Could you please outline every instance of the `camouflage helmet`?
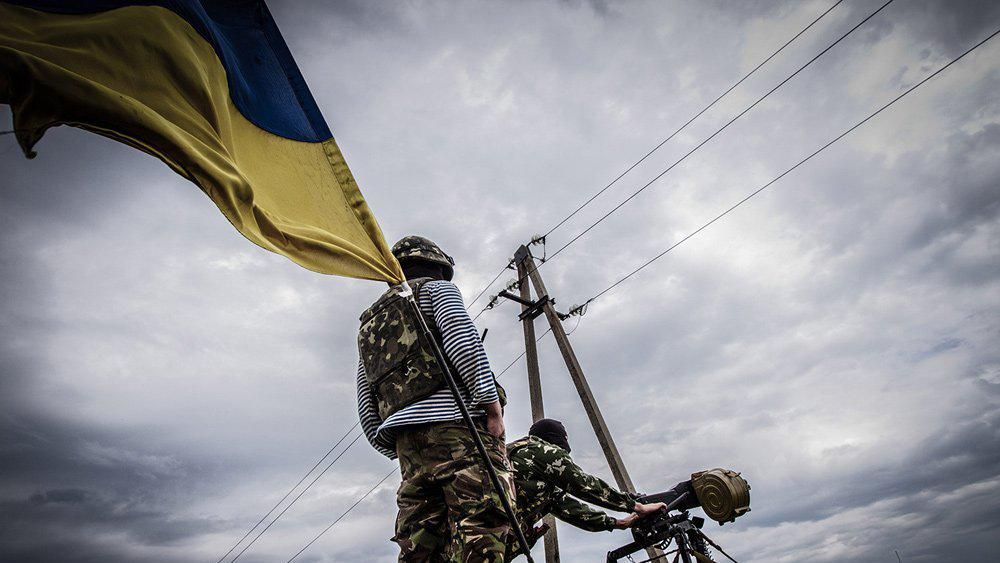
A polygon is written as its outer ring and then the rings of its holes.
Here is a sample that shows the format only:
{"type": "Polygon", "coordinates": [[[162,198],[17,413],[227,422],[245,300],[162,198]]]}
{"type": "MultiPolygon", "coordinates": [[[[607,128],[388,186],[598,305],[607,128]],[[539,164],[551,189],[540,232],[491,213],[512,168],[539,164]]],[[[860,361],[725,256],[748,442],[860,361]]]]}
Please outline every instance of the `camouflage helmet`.
{"type": "Polygon", "coordinates": [[[443,266],[445,278],[450,281],[453,276],[454,261],[450,256],[443,252],[437,244],[426,238],[414,235],[404,237],[394,244],[391,250],[396,259],[401,263],[405,261],[423,261],[443,266]]]}

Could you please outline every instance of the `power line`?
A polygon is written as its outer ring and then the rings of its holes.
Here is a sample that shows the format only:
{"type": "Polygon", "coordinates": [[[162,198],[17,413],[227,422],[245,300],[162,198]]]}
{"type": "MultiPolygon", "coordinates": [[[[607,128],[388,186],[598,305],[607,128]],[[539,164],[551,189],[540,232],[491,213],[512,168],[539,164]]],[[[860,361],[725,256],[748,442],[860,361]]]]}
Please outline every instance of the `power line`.
{"type": "Polygon", "coordinates": [[[987,42],[1000,33],[1000,28],[934,72],[918,82],[866,117],[832,139],[813,152],[712,219],[684,237],[666,249],[592,297],[586,303],[594,301],[610,291],[678,246],[699,233],[778,181],[825,150],[832,145],[863,125],[906,96],[987,42]]]}
{"type": "Polygon", "coordinates": [[[244,553],[275,523],[306,493],[344,454],[359,440],[363,433],[359,433],[315,478],[264,528],[244,547],[238,553],[229,563],[234,563],[244,553]]]}
{"type": "Polygon", "coordinates": [[[578,315],[577,317],[577,321],[575,325],[571,330],[566,332],[566,336],[568,336],[572,334],[579,328],[580,324],[582,321],[582,315],[578,315]]]}
{"type": "Polygon", "coordinates": [[[887,0],[886,2],[817,54],[791,74],[705,139],[621,202],[558,249],[549,257],[550,261],[568,247],[574,243],[669,172],[751,110],[829,51],[893,2],[895,0],[887,0]]]}
{"type": "Polygon", "coordinates": [[[496,282],[503,274],[508,268],[505,265],[498,273],[476,296],[469,304],[468,307],[470,307],[476,303],[496,282]]]}
{"type": "Polygon", "coordinates": [[[832,5],[782,45],[704,107],[638,160],[627,168],[613,180],[589,198],[572,212],[547,231],[544,236],[547,237],[610,188],[627,174],[686,128],[699,117],[714,106],[727,95],[750,77],[766,64],[838,6],[844,0],[839,0],[832,5]]]}
{"type": "MultiPolygon", "coordinates": [[[[474,323],[485,311],[493,308],[496,305],[499,295],[493,295],[490,300],[472,319],[474,323]]],[[[518,288],[524,281],[526,276],[523,276],[517,280],[509,283],[504,289],[508,291],[518,288]]],[[[540,260],[544,262],[544,258],[540,260]]],[[[544,241],[543,243],[542,242],[544,248],[544,241]]]]}
{"type": "Polygon", "coordinates": [[[398,466],[387,474],[336,519],[309,542],[288,560],[289,563],[295,559],[318,540],[344,518],[377,489],[391,476],[399,471],[398,466]]]}
{"type": "MultiPolygon", "coordinates": [[[[598,225],[664,176],[742,117],[836,46],[893,2],[895,0],[888,0],[879,7],[830,44],[767,92],[682,156],[630,195],[551,254],[546,261],[538,264],[517,281],[522,282],[527,275],[546,264],[593,229],[598,225]]],[[[475,317],[475,320],[491,307],[492,302],[480,310],[475,317]]]]}
{"type": "MultiPolygon", "coordinates": [[[[289,559],[288,563],[294,560],[342,520],[379,487],[391,476],[400,470],[396,467],[375,484],[333,522],[325,528],[289,559]]],[[[501,378],[515,363],[525,356],[526,352],[522,352],[500,372],[496,376],[497,379],[501,378]]],[[[536,339],[536,343],[552,331],[550,327],[536,339]]]]}
{"type": "MultiPolygon", "coordinates": [[[[783,44],[715,98],[707,105],[695,114],[612,180],[557,223],[544,234],[543,238],[550,235],[609,189],[635,168],[647,159],[730,93],[802,35],[816,24],[843,2],[843,0],[838,0],[783,44]]],[[[476,296],[469,304],[470,309],[489,289],[503,274],[507,267],[505,266],[476,296]]],[[[476,320],[486,310],[482,309],[476,316],[476,320]]]]}
{"type": "MultiPolygon", "coordinates": [[[[526,350],[520,354],[513,360],[499,373],[496,376],[497,379],[501,378],[513,365],[526,355],[526,350]]],[[[544,332],[536,338],[535,342],[538,342],[548,334],[552,331],[551,327],[544,332]]]]}
{"type": "Polygon", "coordinates": [[[233,551],[269,516],[273,513],[310,474],[325,460],[329,457],[332,453],[351,433],[355,429],[361,424],[357,422],[343,434],[318,462],[317,461],[289,491],[251,528],[216,562],[221,563],[233,551]]]}
{"type": "MultiPolygon", "coordinates": [[[[478,311],[478,313],[472,318],[474,323],[485,311],[492,309],[496,305],[498,296],[494,295],[488,303],[478,311]]],[[[520,278],[517,283],[519,284],[525,281],[526,276],[520,278]]]]}

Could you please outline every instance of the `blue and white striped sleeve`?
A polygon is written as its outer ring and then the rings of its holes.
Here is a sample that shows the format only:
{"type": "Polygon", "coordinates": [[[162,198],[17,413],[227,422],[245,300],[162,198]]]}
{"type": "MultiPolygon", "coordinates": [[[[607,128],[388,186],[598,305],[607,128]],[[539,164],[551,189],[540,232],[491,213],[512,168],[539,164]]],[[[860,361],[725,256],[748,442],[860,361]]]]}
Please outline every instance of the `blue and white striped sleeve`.
{"type": "Polygon", "coordinates": [[[383,421],[379,416],[371,396],[366,373],[363,363],[359,358],[357,374],[357,385],[359,418],[364,434],[371,445],[378,451],[392,460],[397,456],[394,448],[390,448],[379,439],[378,430],[383,421]]]}
{"type": "Polygon", "coordinates": [[[458,375],[472,395],[470,407],[487,404],[498,401],[499,397],[491,368],[477,330],[466,308],[460,291],[455,284],[447,281],[437,281],[426,284],[425,288],[429,291],[434,319],[441,332],[444,351],[458,371],[458,375]]]}

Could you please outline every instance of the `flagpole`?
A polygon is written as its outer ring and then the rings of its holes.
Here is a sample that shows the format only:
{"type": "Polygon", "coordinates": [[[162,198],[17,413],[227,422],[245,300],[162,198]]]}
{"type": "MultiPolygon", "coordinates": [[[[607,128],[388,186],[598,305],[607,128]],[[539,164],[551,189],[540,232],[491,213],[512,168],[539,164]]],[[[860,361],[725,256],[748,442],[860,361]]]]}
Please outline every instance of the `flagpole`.
{"type": "Polygon", "coordinates": [[[401,284],[402,288],[400,296],[405,297],[414,312],[427,341],[431,343],[431,348],[438,363],[441,368],[449,388],[458,406],[463,419],[468,428],[494,488],[498,493],[501,503],[519,544],[527,559],[528,563],[534,563],[530,553],[530,548],[521,528],[517,517],[504,489],[471,416],[461,396],[460,390],[441,349],[433,335],[421,311],[411,288],[405,279],[401,284]]]}

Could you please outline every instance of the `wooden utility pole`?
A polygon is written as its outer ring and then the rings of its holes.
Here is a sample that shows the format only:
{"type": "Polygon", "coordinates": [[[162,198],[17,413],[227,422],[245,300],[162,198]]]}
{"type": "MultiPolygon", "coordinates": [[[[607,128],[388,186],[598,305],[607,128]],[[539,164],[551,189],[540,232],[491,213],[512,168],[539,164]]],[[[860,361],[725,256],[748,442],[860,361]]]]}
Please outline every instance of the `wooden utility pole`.
{"type": "MultiPolygon", "coordinates": [[[[543,309],[570,374],[615,479],[619,487],[629,492],[635,492],[635,488],[627,471],[578,360],[565,332],[562,321],[550,300],[544,304],[543,309]]],[[[527,247],[521,246],[515,255],[515,260],[525,268],[537,294],[541,297],[548,294],[541,276],[527,247]]]]}
{"type": "MultiPolygon", "coordinates": [[[[518,268],[522,299],[529,300],[530,296],[526,288],[528,280],[524,279],[526,273],[534,288],[574,384],[619,488],[631,493],[635,493],[635,488],[588,383],[582,368],[570,343],[558,313],[548,295],[546,288],[529,249],[523,245],[517,251],[514,258],[518,268]]],[[[531,338],[528,344],[528,325],[525,323],[526,357],[534,356],[534,369],[529,359],[529,389],[534,417],[534,413],[537,385],[537,399],[541,413],[541,393],[537,362],[537,350],[535,346],[534,327],[532,322],[530,330],[531,338]]],[[[658,548],[650,547],[647,552],[651,558],[661,557],[663,553],[658,548]]],[[[522,303],[522,312],[529,307],[522,303]]]]}
{"type": "MultiPolygon", "coordinates": [[[[532,420],[536,422],[544,417],[544,411],[534,323],[534,315],[523,315],[522,321],[525,344],[529,392],[532,420]]],[[[560,559],[555,517],[548,513],[543,519],[543,523],[550,526],[544,537],[544,543],[546,563],[559,563],[560,559]]],[[[520,296],[523,301],[531,301],[531,293],[529,285],[526,281],[519,284],[520,296]]],[[[527,271],[523,263],[518,261],[517,266],[519,280],[525,278],[527,271]]],[[[530,308],[527,304],[522,303],[522,314],[530,308]]]]}
{"type": "MultiPolygon", "coordinates": [[[[534,316],[524,315],[522,321],[525,344],[530,404],[533,423],[545,417],[540,378],[535,330],[534,325],[534,316]]],[[[525,301],[531,301],[531,291],[528,283],[521,283],[519,289],[521,299],[525,301]]],[[[527,271],[523,263],[519,261],[517,268],[519,279],[526,277],[527,271]]],[[[529,310],[529,305],[521,303],[522,312],[529,310]]]]}

